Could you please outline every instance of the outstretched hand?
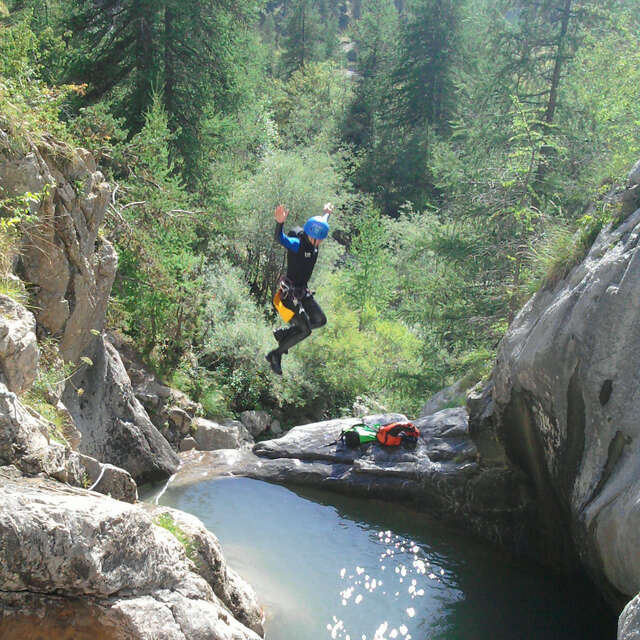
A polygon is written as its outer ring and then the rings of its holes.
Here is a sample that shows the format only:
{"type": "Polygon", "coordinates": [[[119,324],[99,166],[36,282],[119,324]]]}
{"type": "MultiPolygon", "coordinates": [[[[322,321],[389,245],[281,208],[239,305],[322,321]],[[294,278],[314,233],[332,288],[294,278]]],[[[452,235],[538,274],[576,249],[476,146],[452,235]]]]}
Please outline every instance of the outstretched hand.
{"type": "Polygon", "coordinates": [[[276,207],[275,211],[274,216],[278,224],[283,224],[286,220],[286,219],[289,214],[288,210],[281,204],[276,207]]]}
{"type": "Polygon", "coordinates": [[[329,202],[324,205],[323,209],[323,213],[328,215],[332,214],[334,209],[334,205],[329,202]]]}

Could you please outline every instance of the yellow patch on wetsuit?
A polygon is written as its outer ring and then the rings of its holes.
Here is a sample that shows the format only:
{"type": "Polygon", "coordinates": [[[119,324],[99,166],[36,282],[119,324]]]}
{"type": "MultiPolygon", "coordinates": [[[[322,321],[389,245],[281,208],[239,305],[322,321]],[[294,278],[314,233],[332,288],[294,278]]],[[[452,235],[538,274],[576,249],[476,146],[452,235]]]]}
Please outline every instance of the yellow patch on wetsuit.
{"type": "Polygon", "coordinates": [[[292,319],[295,314],[292,310],[285,306],[282,300],[281,293],[278,289],[273,299],[273,304],[276,309],[284,321],[288,323],[292,319]]]}

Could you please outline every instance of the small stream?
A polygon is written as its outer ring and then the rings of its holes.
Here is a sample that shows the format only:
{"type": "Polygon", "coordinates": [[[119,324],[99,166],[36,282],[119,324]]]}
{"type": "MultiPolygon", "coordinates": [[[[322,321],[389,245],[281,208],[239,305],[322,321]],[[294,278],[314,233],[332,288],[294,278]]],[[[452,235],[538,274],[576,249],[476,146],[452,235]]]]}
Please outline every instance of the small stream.
{"type": "Polygon", "coordinates": [[[590,606],[572,585],[533,566],[523,565],[494,549],[453,532],[423,515],[398,505],[346,497],[318,490],[291,489],[245,478],[219,478],[180,488],[168,487],[158,502],[196,515],[220,539],[227,562],[252,584],[265,611],[268,640],[561,640],[615,639],[615,628],[590,606]]]}

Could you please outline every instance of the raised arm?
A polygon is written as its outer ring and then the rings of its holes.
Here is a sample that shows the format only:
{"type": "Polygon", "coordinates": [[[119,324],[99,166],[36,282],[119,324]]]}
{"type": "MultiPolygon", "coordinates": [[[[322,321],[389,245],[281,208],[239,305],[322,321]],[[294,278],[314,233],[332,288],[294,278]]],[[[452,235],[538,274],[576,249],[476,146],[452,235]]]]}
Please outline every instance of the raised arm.
{"type": "Polygon", "coordinates": [[[285,235],[283,229],[284,224],[289,214],[288,210],[282,205],[278,205],[275,210],[274,215],[276,221],[275,238],[277,242],[278,242],[287,249],[296,253],[298,252],[300,246],[300,242],[298,238],[292,238],[285,235]]]}

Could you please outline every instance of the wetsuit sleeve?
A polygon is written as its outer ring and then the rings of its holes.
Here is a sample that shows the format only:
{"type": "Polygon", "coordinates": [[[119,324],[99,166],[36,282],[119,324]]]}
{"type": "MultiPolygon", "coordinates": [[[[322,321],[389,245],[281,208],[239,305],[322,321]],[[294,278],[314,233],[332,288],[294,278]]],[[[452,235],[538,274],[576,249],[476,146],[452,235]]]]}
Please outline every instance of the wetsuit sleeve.
{"type": "Polygon", "coordinates": [[[300,241],[298,238],[286,236],[283,231],[283,224],[277,223],[276,225],[275,238],[279,243],[287,249],[295,253],[298,253],[300,246],[300,241]]]}

